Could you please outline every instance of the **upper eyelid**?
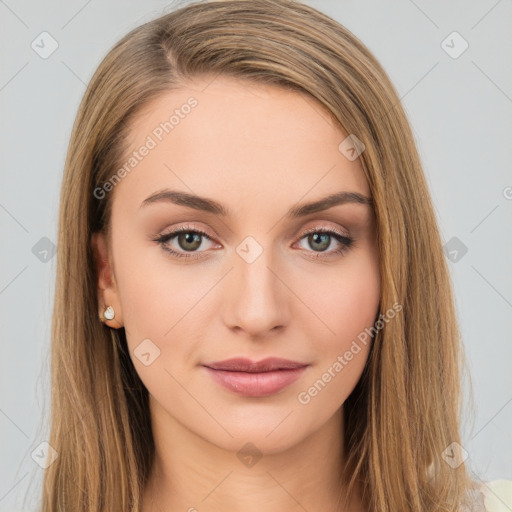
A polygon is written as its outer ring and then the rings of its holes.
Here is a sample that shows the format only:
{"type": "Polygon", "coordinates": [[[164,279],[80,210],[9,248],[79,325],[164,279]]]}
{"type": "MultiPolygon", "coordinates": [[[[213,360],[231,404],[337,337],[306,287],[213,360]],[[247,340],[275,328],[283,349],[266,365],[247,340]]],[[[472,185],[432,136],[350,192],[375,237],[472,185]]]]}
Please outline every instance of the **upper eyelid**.
{"type": "Polygon", "coordinates": [[[156,239],[163,238],[172,235],[173,237],[182,232],[196,232],[206,236],[213,240],[216,236],[211,235],[208,230],[201,228],[186,225],[184,226],[180,226],[176,228],[170,229],[169,231],[165,231],[160,234],[156,236],[156,239]]]}
{"type": "Polygon", "coordinates": [[[311,233],[324,231],[325,232],[332,232],[341,236],[346,237],[350,237],[349,233],[345,234],[344,234],[341,229],[335,228],[331,226],[315,226],[311,227],[299,232],[303,233],[302,234],[301,237],[311,233]]]}
{"type": "MultiPolygon", "coordinates": [[[[196,232],[206,236],[211,239],[215,239],[217,237],[215,235],[211,235],[207,229],[199,228],[199,227],[184,225],[186,226],[181,226],[172,229],[167,232],[164,232],[157,236],[157,238],[163,238],[171,235],[175,236],[181,232],[196,232]]],[[[349,234],[343,234],[341,229],[338,229],[331,226],[319,225],[315,225],[311,227],[304,230],[298,230],[295,236],[297,236],[300,232],[304,236],[312,232],[319,231],[331,231],[338,234],[342,236],[349,237],[349,234]]]]}

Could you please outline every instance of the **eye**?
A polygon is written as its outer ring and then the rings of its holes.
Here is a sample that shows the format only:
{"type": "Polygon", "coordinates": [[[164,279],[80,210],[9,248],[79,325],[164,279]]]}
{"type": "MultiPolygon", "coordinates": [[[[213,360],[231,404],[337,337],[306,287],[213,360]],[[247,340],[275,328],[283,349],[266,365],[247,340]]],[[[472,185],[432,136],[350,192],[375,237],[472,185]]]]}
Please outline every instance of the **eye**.
{"type": "Polygon", "coordinates": [[[355,239],[347,236],[333,229],[329,229],[322,227],[317,227],[309,230],[304,233],[300,240],[301,243],[304,240],[309,247],[313,249],[313,252],[317,253],[313,258],[325,257],[322,253],[326,253],[326,257],[343,253],[353,246],[355,239]],[[333,246],[333,242],[336,247],[335,249],[328,251],[329,247],[333,246]]]}
{"type": "Polygon", "coordinates": [[[197,258],[201,256],[195,254],[205,252],[204,250],[199,251],[201,247],[204,249],[204,243],[205,239],[212,241],[208,234],[201,230],[187,226],[182,226],[182,227],[160,236],[153,240],[161,245],[164,250],[177,257],[190,258],[197,258]],[[170,245],[172,241],[176,242],[174,246],[170,245]]]}
{"type": "MultiPolygon", "coordinates": [[[[183,226],[152,240],[161,245],[164,250],[173,256],[181,258],[192,258],[196,259],[201,257],[201,253],[206,252],[204,245],[205,240],[213,243],[211,237],[205,232],[199,229],[189,226],[183,226]]],[[[309,247],[313,249],[308,251],[315,253],[314,259],[323,258],[342,254],[353,246],[355,239],[347,236],[333,229],[329,229],[324,227],[316,227],[305,232],[300,239],[299,243],[304,240],[309,247]],[[334,249],[328,250],[334,244],[334,249]]]]}

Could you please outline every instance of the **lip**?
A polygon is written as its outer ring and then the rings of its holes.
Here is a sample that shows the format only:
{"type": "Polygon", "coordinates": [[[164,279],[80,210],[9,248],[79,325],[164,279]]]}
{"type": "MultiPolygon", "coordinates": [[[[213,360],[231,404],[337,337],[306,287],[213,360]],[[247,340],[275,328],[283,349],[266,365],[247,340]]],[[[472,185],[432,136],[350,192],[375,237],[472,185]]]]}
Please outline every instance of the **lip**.
{"type": "Polygon", "coordinates": [[[280,391],[298,379],[309,365],[289,360],[271,357],[257,362],[244,358],[235,358],[203,365],[214,380],[224,387],[234,392],[245,396],[258,397],[268,396],[280,391]]]}
{"type": "Polygon", "coordinates": [[[219,370],[242,372],[255,373],[267,372],[284,369],[294,369],[307,366],[307,364],[281,358],[273,357],[266,358],[260,361],[254,362],[248,358],[238,357],[221,361],[209,363],[202,365],[212,369],[219,370]]]}

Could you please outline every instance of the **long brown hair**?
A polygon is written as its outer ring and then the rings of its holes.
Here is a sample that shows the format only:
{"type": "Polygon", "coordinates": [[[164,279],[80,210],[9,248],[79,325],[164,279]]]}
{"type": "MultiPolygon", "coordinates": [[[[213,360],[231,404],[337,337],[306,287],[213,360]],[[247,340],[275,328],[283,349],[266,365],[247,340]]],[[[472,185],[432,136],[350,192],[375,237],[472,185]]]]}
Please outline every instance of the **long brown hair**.
{"type": "Polygon", "coordinates": [[[351,490],[359,485],[369,512],[434,512],[458,510],[463,496],[471,484],[463,464],[454,470],[441,458],[444,449],[459,439],[461,349],[451,286],[435,215],[412,132],[396,91],[379,62],[351,32],[319,11],[294,0],[221,0],[189,4],[133,29],[110,50],[92,77],[78,111],[70,140],[61,190],[55,299],[52,328],[51,365],[52,390],[50,444],[59,455],[45,472],[42,501],[42,512],[87,512],[140,511],[142,492],[150,471],[154,453],[147,392],[129,357],[124,329],[113,330],[98,321],[97,272],[91,247],[91,233],[109,230],[111,194],[100,200],[93,193],[114,175],[125,159],[127,133],[137,114],[151,100],[201,75],[224,75],[305,93],[319,104],[346,133],[356,135],[366,146],[360,158],[373,197],[377,226],[382,291],[380,310],[385,312],[398,302],[404,310],[375,335],[369,360],[355,389],[345,403],[345,451],[348,457],[344,478],[351,490]]]}

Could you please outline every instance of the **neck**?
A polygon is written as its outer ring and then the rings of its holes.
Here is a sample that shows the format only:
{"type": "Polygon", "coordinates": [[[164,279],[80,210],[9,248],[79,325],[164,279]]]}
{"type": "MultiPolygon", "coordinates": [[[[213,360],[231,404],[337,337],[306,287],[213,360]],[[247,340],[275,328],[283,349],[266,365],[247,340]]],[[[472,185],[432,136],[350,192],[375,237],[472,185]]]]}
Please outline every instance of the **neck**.
{"type": "MultiPolygon", "coordinates": [[[[153,432],[155,443],[155,457],[151,473],[143,497],[143,512],[161,512],[186,511],[213,512],[229,510],[243,510],[247,512],[310,511],[321,510],[342,511],[338,502],[341,490],[341,476],[344,460],[342,445],[343,431],[342,407],[321,428],[297,444],[271,453],[262,453],[255,447],[242,442],[238,451],[224,449],[207,441],[168,416],[165,422],[153,422],[153,432]]],[[[354,501],[349,510],[360,510],[354,501]]]]}

